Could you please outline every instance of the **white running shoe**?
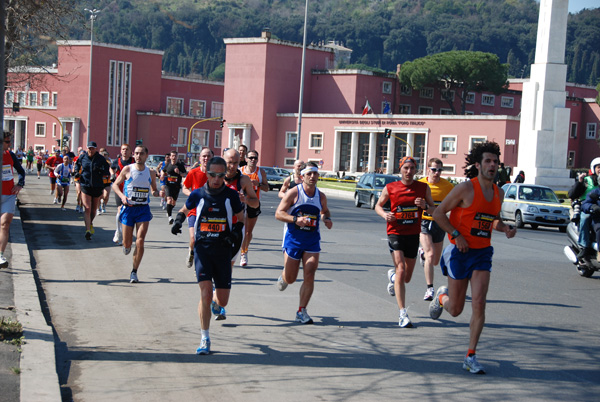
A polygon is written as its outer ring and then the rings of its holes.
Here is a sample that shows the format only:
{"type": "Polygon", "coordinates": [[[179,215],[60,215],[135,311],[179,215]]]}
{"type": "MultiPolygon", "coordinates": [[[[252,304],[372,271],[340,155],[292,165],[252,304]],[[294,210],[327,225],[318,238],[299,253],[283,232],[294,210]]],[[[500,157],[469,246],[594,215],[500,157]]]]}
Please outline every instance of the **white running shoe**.
{"type": "Polygon", "coordinates": [[[476,355],[471,355],[473,356],[465,356],[465,358],[463,364],[463,369],[469,371],[474,374],[485,374],[485,371],[483,367],[477,360],[476,355]]]}
{"type": "Polygon", "coordinates": [[[390,268],[387,273],[389,282],[387,286],[387,291],[390,296],[395,296],[394,279],[395,281],[395,268],[390,268]]]}
{"type": "Polygon", "coordinates": [[[421,246],[418,248],[418,252],[419,260],[422,266],[424,265],[425,261],[424,251],[422,247],[421,246]]]}
{"type": "Polygon", "coordinates": [[[432,301],[434,296],[434,288],[432,287],[428,287],[425,293],[424,298],[425,301],[432,301]]]}
{"type": "Polygon", "coordinates": [[[295,321],[300,323],[303,324],[313,324],[313,320],[312,319],[308,314],[306,310],[306,308],[302,308],[301,310],[296,313],[296,316],[295,321]]]}
{"type": "Polygon", "coordinates": [[[243,267],[247,266],[248,264],[248,257],[247,253],[241,253],[240,260],[240,266],[243,267]]]}
{"type": "Polygon", "coordinates": [[[130,275],[130,283],[137,283],[139,282],[137,274],[135,271],[132,271],[130,275]]]}
{"type": "Polygon", "coordinates": [[[117,230],[115,230],[115,233],[113,238],[113,242],[118,245],[121,245],[122,243],[122,234],[117,230]]]}
{"type": "Polygon", "coordinates": [[[399,326],[402,328],[412,328],[413,326],[409,317],[408,318],[407,309],[402,309],[400,310],[399,319],[399,326]]]}
{"type": "Polygon", "coordinates": [[[53,204],[58,204],[58,200],[59,199],[55,198],[54,197],[53,204]]]}
{"type": "Polygon", "coordinates": [[[277,283],[277,287],[279,291],[283,291],[287,288],[288,284],[284,281],[281,275],[279,276],[277,283]]]}
{"type": "Polygon", "coordinates": [[[8,261],[4,256],[5,255],[0,255],[0,268],[7,268],[9,264],[8,261]]]}
{"type": "Polygon", "coordinates": [[[126,256],[127,255],[131,252],[131,248],[132,247],[128,248],[123,247],[123,252],[126,256]]]}
{"type": "Polygon", "coordinates": [[[439,318],[443,311],[443,305],[439,301],[439,296],[442,294],[448,294],[448,288],[445,286],[440,286],[437,290],[432,301],[431,302],[429,308],[429,313],[431,318],[435,320],[439,318]]]}

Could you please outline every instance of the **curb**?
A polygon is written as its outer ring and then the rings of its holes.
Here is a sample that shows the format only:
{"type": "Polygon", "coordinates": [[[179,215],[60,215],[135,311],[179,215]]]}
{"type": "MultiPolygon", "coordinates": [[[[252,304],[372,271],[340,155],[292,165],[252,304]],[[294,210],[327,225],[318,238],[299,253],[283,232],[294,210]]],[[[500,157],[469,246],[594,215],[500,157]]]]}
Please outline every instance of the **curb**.
{"type": "Polygon", "coordinates": [[[14,275],[13,280],[15,305],[17,314],[17,320],[22,324],[25,343],[21,346],[22,352],[20,358],[20,401],[61,401],[61,395],[58,375],[56,371],[55,346],[53,331],[52,327],[48,325],[42,312],[38,291],[31,264],[29,251],[24,234],[19,210],[17,207],[10,230],[10,245],[12,254],[11,269],[14,275]]]}
{"type": "Polygon", "coordinates": [[[330,197],[336,197],[336,198],[352,200],[354,199],[354,192],[341,190],[337,190],[325,188],[318,187],[317,183],[317,188],[327,196],[330,197]]]}

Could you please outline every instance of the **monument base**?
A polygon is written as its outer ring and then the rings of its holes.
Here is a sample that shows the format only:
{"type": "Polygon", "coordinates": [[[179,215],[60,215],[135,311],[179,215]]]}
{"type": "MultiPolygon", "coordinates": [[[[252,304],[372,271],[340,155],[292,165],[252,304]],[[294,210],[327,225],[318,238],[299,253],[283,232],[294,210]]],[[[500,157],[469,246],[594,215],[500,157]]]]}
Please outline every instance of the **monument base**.
{"type": "Polygon", "coordinates": [[[568,169],[548,168],[536,168],[531,176],[535,182],[526,179],[530,172],[527,173],[525,182],[535,184],[546,186],[551,188],[554,190],[566,191],[570,189],[574,183],[574,179],[570,177],[570,172],[568,169]]]}

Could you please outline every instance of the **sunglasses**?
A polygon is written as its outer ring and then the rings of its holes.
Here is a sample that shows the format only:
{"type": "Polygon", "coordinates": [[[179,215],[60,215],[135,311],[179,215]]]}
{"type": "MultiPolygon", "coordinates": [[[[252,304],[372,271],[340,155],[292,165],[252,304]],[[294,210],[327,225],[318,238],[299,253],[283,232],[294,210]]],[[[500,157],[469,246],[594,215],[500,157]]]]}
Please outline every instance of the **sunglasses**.
{"type": "Polygon", "coordinates": [[[225,177],[226,173],[224,172],[216,172],[208,171],[207,174],[211,177],[215,178],[216,177],[221,178],[225,177]]]}
{"type": "Polygon", "coordinates": [[[433,172],[441,172],[444,170],[441,168],[431,168],[429,169],[433,172]]]}
{"type": "Polygon", "coordinates": [[[259,158],[255,156],[251,156],[253,157],[247,157],[247,159],[252,160],[256,160],[259,158]]]}

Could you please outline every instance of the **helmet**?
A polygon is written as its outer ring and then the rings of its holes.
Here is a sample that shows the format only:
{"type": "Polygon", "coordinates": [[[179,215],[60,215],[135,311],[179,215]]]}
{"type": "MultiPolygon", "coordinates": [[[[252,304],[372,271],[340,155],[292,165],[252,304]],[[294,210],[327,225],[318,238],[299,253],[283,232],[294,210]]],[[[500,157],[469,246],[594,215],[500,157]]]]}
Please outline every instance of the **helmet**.
{"type": "Polygon", "coordinates": [[[595,172],[594,168],[596,165],[600,165],[600,157],[595,157],[590,164],[590,166],[591,174],[595,174],[595,172]]]}

